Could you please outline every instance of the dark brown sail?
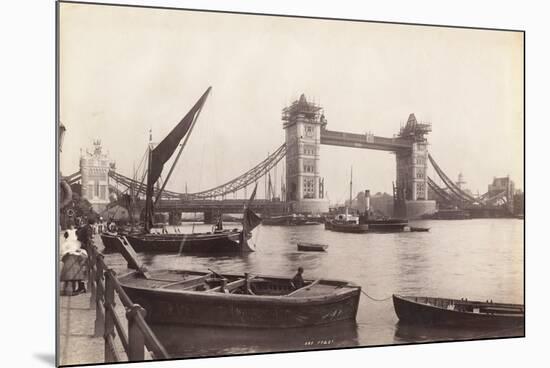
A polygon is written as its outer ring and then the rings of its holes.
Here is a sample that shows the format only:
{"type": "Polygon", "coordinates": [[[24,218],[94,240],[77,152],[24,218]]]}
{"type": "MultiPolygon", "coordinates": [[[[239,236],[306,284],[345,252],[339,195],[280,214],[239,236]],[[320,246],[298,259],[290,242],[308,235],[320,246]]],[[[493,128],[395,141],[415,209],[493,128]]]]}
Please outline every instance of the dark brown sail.
{"type": "Polygon", "coordinates": [[[248,207],[245,211],[243,219],[243,231],[250,232],[262,222],[262,219],[251,210],[248,207]]]}
{"type": "Polygon", "coordinates": [[[183,118],[178,124],[155,148],[150,151],[147,183],[146,202],[146,226],[148,231],[152,227],[153,217],[153,200],[154,186],[161,174],[165,163],[170,159],[180,142],[190,129],[192,124],[205,101],[212,87],[209,87],[188,113],[183,118]]]}
{"type": "Polygon", "coordinates": [[[257,183],[250,198],[247,205],[243,215],[243,233],[245,234],[249,233],[256,227],[261,223],[262,219],[257,215],[250,209],[250,205],[255,198],[257,187],[257,183]]]}

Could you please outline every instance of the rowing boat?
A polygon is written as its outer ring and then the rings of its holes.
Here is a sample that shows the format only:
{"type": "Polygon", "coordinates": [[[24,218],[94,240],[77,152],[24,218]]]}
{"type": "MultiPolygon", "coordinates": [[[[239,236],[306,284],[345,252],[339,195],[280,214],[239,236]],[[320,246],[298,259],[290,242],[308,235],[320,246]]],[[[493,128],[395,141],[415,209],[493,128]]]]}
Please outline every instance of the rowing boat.
{"type": "Polygon", "coordinates": [[[410,227],[410,232],[429,232],[430,229],[429,228],[419,227],[410,227]]]}
{"type": "Polygon", "coordinates": [[[299,242],[301,243],[297,243],[297,249],[300,251],[312,251],[325,252],[328,247],[328,245],[324,244],[313,243],[299,242]]]}
{"type": "Polygon", "coordinates": [[[147,311],[146,320],[151,323],[173,324],[177,323],[194,325],[240,327],[284,328],[329,324],[336,321],[355,320],[359,301],[361,288],[349,282],[329,279],[305,280],[305,286],[298,289],[293,288],[289,277],[257,275],[218,274],[213,272],[201,272],[189,270],[162,270],[149,273],[148,279],[137,270],[119,278],[119,282],[132,301],[144,307],[147,311]]]}
{"type": "Polygon", "coordinates": [[[146,270],[125,237],[117,237],[119,248],[129,267],[136,270],[117,278],[130,300],[146,309],[146,320],[151,323],[238,327],[255,327],[282,328],[321,325],[339,321],[355,320],[361,291],[361,287],[347,281],[324,279],[306,279],[302,287],[295,289],[290,277],[242,274],[220,274],[211,270],[204,272],[189,270],[172,270],[168,269],[151,271],[146,270]]]}
{"type": "Polygon", "coordinates": [[[395,311],[400,321],[404,322],[422,324],[436,324],[456,326],[466,326],[483,327],[487,326],[498,327],[505,327],[520,326],[524,325],[524,306],[520,304],[516,304],[475,301],[428,297],[393,295],[393,302],[395,311]]]}

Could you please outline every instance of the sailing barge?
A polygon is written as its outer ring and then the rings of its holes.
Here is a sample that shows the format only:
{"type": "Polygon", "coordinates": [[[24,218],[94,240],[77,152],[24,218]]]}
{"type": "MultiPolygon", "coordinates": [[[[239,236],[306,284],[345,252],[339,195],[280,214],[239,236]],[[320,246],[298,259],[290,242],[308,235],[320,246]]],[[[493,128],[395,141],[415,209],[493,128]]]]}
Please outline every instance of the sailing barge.
{"type": "Polygon", "coordinates": [[[151,323],[176,323],[211,326],[282,328],[322,325],[338,321],[355,320],[357,312],[361,288],[349,282],[325,279],[305,280],[305,286],[295,290],[292,286],[290,278],[258,275],[219,274],[211,272],[165,270],[151,273],[146,277],[137,270],[118,279],[121,285],[132,301],[147,309],[146,320],[151,323]]]}
{"type": "Polygon", "coordinates": [[[136,252],[183,253],[192,253],[196,254],[205,253],[221,253],[250,252],[254,251],[248,244],[247,240],[250,238],[250,233],[245,234],[240,229],[224,230],[222,229],[211,232],[201,233],[166,233],[162,234],[132,233],[127,234],[123,233],[103,233],[100,235],[103,244],[106,250],[115,252],[119,250],[117,236],[123,235],[127,238],[136,252]]]}
{"type": "Polygon", "coordinates": [[[247,243],[246,235],[240,230],[226,230],[222,232],[206,233],[180,234],[151,234],[127,235],[128,240],[136,252],[157,252],[204,253],[219,253],[250,252],[254,250],[247,243]]]}
{"type": "Polygon", "coordinates": [[[427,297],[407,296],[393,295],[393,302],[395,311],[400,321],[409,323],[420,324],[481,327],[520,327],[524,325],[524,306],[519,304],[494,303],[490,301],[485,302],[427,297]]]}
{"type": "MultiPolygon", "coordinates": [[[[215,231],[204,233],[182,234],[152,234],[153,222],[155,206],[161,198],[164,189],[189,137],[211,88],[209,87],[186,115],[160,143],[154,149],[150,143],[148,151],[148,162],[145,209],[145,225],[144,232],[140,234],[128,234],[127,239],[137,252],[157,252],[230,253],[252,252],[252,248],[248,246],[247,239],[251,237],[251,232],[262,220],[247,207],[243,215],[243,230],[223,230],[221,219],[218,227],[215,231]],[[155,185],[159,179],[165,164],[172,156],[184,137],[186,138],[181,145],[175,160],[161,188],[155,191],[155,185]]],[[[105,237],[106,244],[112,244],[110,237],[105,237]]],[[[253,200],[256,190],[254,190],[249,202],[253,200]]]]}

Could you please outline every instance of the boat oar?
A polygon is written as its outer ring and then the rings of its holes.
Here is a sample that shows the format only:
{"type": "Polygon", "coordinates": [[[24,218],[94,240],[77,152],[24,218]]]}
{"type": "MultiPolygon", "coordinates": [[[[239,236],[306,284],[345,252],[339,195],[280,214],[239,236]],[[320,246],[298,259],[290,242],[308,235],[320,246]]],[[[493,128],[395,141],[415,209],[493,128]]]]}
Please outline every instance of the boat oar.
{"type": "Polygon", "coordinates": [[[135,269],[143,275],[147,279],[151,278],[151,276],[144,265],[140,262],[137,255],[127,239],[126,236],[116,236],[120,244],[120,252],[127,262],[129,268],[135,269]]]}
{"type": "Polygon", "coordinates": [[[225,277],[219,274],[213,270],[209,268],[207,269],[215,276],[221,279],[225,279],[225,277]]]}

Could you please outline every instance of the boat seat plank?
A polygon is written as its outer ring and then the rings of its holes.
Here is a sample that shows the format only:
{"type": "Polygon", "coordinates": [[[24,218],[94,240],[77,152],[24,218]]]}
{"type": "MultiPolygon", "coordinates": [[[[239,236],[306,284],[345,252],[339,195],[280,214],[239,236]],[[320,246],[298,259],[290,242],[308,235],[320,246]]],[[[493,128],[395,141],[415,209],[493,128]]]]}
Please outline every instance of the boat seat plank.
{"type": "Polygon", "coordinates": [[[212,277],[210,276],[212,275],[209,274],[200,276],[197,277],[189,278],[172,282],[164,285],[160,286],[160,288],[168,288],[176,286],[187,287],[194,287],[204,282],[207,278],[212,277]]]}
{"type": "Polygon", "coordinates": [[[316,280],[311,283],[300,288],[286,295],[289,296],[297,296],[295,295],[305,291],[309,291],[312,287],[318,284],[321,280],[316,280]]]}
{"type": "Polygon", "coordinates": [[[342,289],[342,285],[329,285],[322,283],[324,284],[317,284],[309,288],[304,289],[294,294],[289,297],[312,297],[332,295],[334,293],[342,289]]]}
{"type": "MultiPolygon", "coordinates": [[[[227,291],[230,291],[239,287],[246,285],[246,279],[244,278],[237,280],[227,284],[225,288],[226,288],[227,291]]],[[[221,290],[221,286],[218,286],[211,289],[207,290],[207,292],[216,292],[221,290]]],[[[253,279],[254,278],[249,278],[249,281],[253,279]]]]}

